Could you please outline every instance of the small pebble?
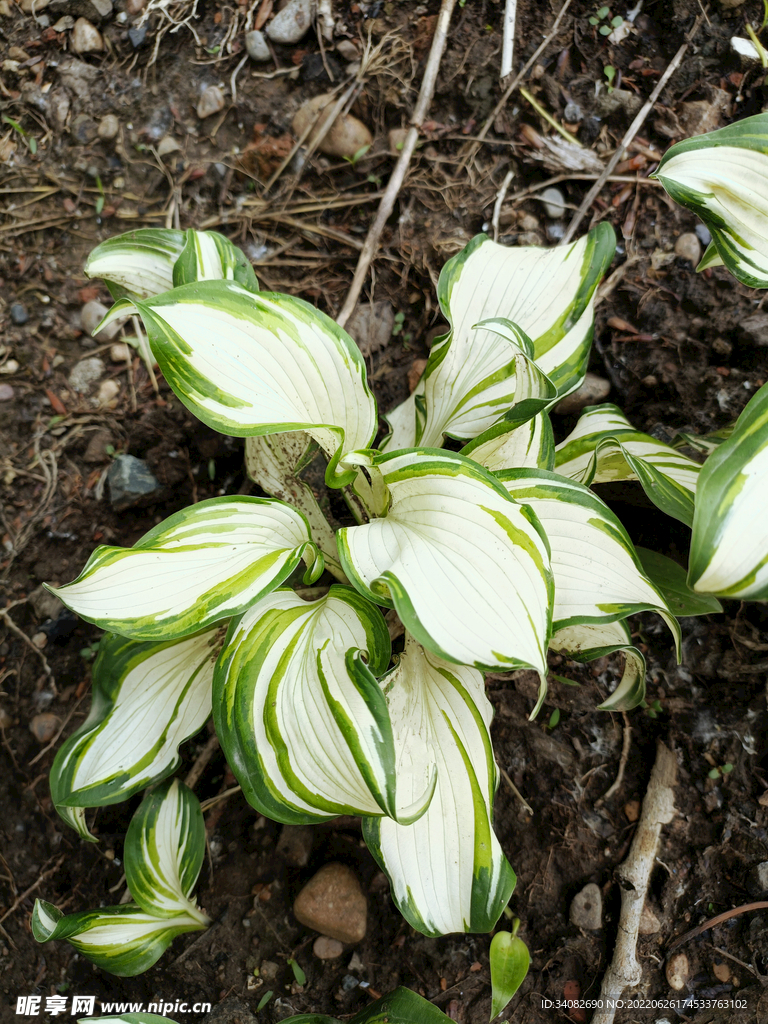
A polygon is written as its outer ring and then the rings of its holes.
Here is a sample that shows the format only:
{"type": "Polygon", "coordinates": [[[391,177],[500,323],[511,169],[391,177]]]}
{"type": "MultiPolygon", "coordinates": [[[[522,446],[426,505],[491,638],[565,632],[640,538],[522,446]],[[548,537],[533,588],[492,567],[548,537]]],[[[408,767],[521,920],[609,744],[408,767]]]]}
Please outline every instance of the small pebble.
{"type": "Polygon", "coordinates": [[[147,35],[148,27],[146,23],[137,28],[132,28],[128,30],[128,37],[134,49],[137,49],[141,47],[145,41],[147,35]]]}
{"type": "Polygon", "coordinates": [[[367,903],[356,875],[348,866],[338,863],[330,863],[321,868],[298,894],[293,906],[294,914],[301,923],[321,933],[344,943],[357,943],[365,937],[367,926],[367,903]]]}
{"type": "Polygon", "coordinates": [[[77,53],[88,53],[99,52],[104,49],[104,45],[102,37],[99,31],[88,21],[83,17],[76,19],[72,32],[70,41],[73,51],[77,53]]]}
{"type": "Polygon", "coordinates": [[[768,861],[758,863],[754,868],[753,873],[756,893],[761,894],[768,892],[768,861]]]}
{"type": "Polygon", "coordinates": [[[299,42],[310,28],[312,19],[312,0],[290,0],[287,4],[276,14],[268,26],[266,31],[269,39],[278,44],[289,45],[299,42]]]}
{"type": "Polygon", "coordinates": [[[9,713],[3,708],[0,708],[0,729],[4,730],[10,728],[13,723],[13,719],[9,713]]]}
{"type": "Polygon", "coordinates": [[[712,239],[711,233],[704,223],[698,223],[695,228],[695,234],[703,246],[706,247],[711,243],[712,239]]]}
{"type": "Polygon", "coordinates": [[[171,136],[164,136],[159,142],[157,148],[158,156],[163,157],[169,155],[180,150],[180,146],[177,140],[171,136]]]}
{"type": "Polygon", "coordinates": [[[118,118],[112,114],[107,114],[99,124],[97,132],[99,139],[106,141],[114,139],[117,135],[120,127],[118,118]]]}
{"type": "Polygon", "coordinates": [[[99,389],[96,401],[99,408],[114,407],[113,403],[119,393],[120,388],[118,382],[113,379],[109,379],[102,382],[99,389]]]}
{"type": "Polygon", "coordinates": [[[701,258],[701,244],[696,234],[691,232],[687,232],[679,236],[675,244],[674,250],[676,255],[690,262],[694,268],[697,266],[701,258]]]}
{"type": "Polygon", "coordinates": [[[98,356],[92,356],[79,361],[74,367],[69,375],[68,380],[69,387],[74,391],[80,393],[88,393],[92,387],[102,376],[105,370],[105,364],[98,356]]]}
{"type": "Polygon", "coordinates": [[[44,632],[40,631],[33,635],[32,640],[32,644],[36,647],[41,650],[45,648],[47,644],[48,640],[48,635],[44,632]]]}
{"type": "Polygon", "coordinates": [[[624,813],[627,819],[631,823],[636,822],[639,818],[641,807],[640,801],[636,800],[632,800],[627,802],[624,806],[624,813]]]}
{"type": "Polygon", "coordinates": [[[282,857],[288,864],[297,867],[305,867],[309,861],[314,839],[314,830],[308,826],[286,824],[282,827],[276,848],[277,855],[282,857]]]}
{"type": "Polygon", "coordinates": [[[657,934],[661,928],[661,923],[655,913],[651,910],[647,904],[644,904],[641,914],[638,929],[639,934],[644,935],[648,935],[657,934]]]}
{"type": "Polygon", "coordinates": [[[4,364],[0,365],[0,373],[7,375],[15,374],[19,369],[19,364],[17,360],[13,359],[9,359],[4,364]]]}
{"type": "Polygon", "coordinates": [[[4,383],[0,383],[0,402],[12,401],[14,397],[14,389],[10,384],[4,383]]]}
{"type": "Polygon", "coordinates": [[[55,714],[49,713],[42,713],[33,717],[29,724],[30,730],[40,744],[44,744],[50,741],[55,735],[60,725],[60,720],[55,714]]]}
{"type": "Polygon", "coordinates": [[[359,52],[354,42],[348,39],[341,39],[336,46],[336,50],[342,58],[350,62],[359,60],[360,56],[359,52]]]}
{"type": "Polygon", "coordinates": [[[331,960],[339,958],[344,953],[344,945],[337,939],[331,938],[321,935],[315,941],[313,945],[313,952],[316,957],[321,960],[331,960]]]}
{"type": "Polygon", "coordinates": [[[149,0],[126,0],[125,7],[126,12],[131,16],[135,16],[141,13],[149,0]]]}
{"type": "Polygon", "coordinates": [[[579,412],[586,406],[599,404],[605,400],[610,392],[611,386],[609,381],[588,371],[582,384],[574,391],[560,400],[554,408],[555,412],[561,415],[569,415],[579,412]]]}
{"type": "Polygon", "coordinates": [[[569,915],[571,923],[581,929],[588,931],[595,931],[602,928],[602,898],[600,890],[596,884],[588,883],[574,898],[570,907],[569,915]]]}
{"type": "Polygon", "coordinates": [[[535,231],[523,231],[518,236],[517,242],[519,246],[542,247],[544,243],[540,234],[535,231]]]}
{"type": "Polygon", "coordinates": [[[580,122],[583,118],[583,113],[579,105],[571,101],[569,101],[566,105],[563,116],[564,121],[571,124],[580,122]]]}
{"type": "Polygon", "coordinates": [[[66,31],[70,31],[74,28],[75,20],[71,15],[63,15],[53,26],[53,30],[58,33],[61,33],[66,31]]]}
{"type": "Polygon", "coordinates": [[[557,220],[563,217],[565,212],[565,200],[560,190],[553,187],[551,187],[544,190],[538,197],[544,206],[547,217],[553,220],[557,220]]]}
{"type": "Polygon", "coordinates": [[[50,4],[51,0],[21,0],[21,10],[25,13],[29,14],[33,13],[38,14],[50,4]]]}
{"type": "Polygon", "coordinates": [[[399,157],[400,155],[409,131],[407,128],[396,128],[390,130],[388,134],[388,146],[390,154],[395,157],[399,157]]]}
{"type": "MultiPolygon", "coordinates": [[[[372,135],[366,126],[354,116],[348,114],[337,117],[318,145],[318,149],[325,154],[339,158],[352,157],[365,147],[372,143],[372,135]]],[[[305,102],[294,115],[292,128],[295,135],[300,138],[312,125],[316,126],[304,142],[309,143],[324,129],[336,103],[336,98],[325,94],[313,98],[305,102]]]]}
{"type": "Polygon", "coordinates": [[[684,952],[679,952],[671,956],[666,965],[665,973],[668,984],[674,991],[681,991],[686,987],[690,973],[689,962],[687,956],[684,952]]]}
{"type": "Polygon", "coordinates": [[[39,620],[43,621],[56,619],[64,609],[63,603],[41,585],[34,590],[30,594],[27,599],[39,620]]]}
{"type": "Polygon", "coordinates": [[[111,345],[109,350],[110,360],[115,363],[124,363],[130,360],[132,351],[129,345],[122,343],[115,343],[111,345]]]}
{"type": "Polygon", "coordinates": [[[123,454],[114,458],[107,475],[110,492],[110,500],[115,511],[121,511],[133,507],[142,507],[160,499],[163,495],[164,489],[152,472],[146,462],[128,454],[123,454]]]}
{"type": "MultiPolygon", "coordinates": [[[[102,303],[97,300],[92,300],[84,305],[81,310],[80,319],[83,331],[91,337],[109,309],[102,303]]],[[[104,342],[110,341],[117,335],[121,328],[121,321],[114,321],[94,335],[98,340],[104,342]]]]}
{"type": "Polygon", "coordinates": [[[12,323],[18,326],[28,323],[29,317],[26,307],[20,303],[14,303],[10,308],[10,315],[12,323]]]}
{"type": "Polygon", "coordinates": [[[728,983],[731,978],[731,969],[724,961],[715,961],[713,964],[713,972],[718,981],[724,984],[728,983]]]}
{"type": "Polygon", "coordinates": [[[202,120],[222,110],[225,105],[225,98],[221,89],[217,86],[208,86],[202,93],[198,102],[196,110],[198,117],[202,120]]]}
{"type": "Polygon", "coordinates": [[[530,213],[524,213],[519,220],[519,227],[522,232],[536,232],[539,228],[539,219],[530,213]]]}
{"type": "Polygon", "coordinates": [[[251,60],[258,63],[266,62],[272,60],[272,55],[263,33],[259,30],[253,30],[246,33],[245,38],[246,51],[251,60]]]}

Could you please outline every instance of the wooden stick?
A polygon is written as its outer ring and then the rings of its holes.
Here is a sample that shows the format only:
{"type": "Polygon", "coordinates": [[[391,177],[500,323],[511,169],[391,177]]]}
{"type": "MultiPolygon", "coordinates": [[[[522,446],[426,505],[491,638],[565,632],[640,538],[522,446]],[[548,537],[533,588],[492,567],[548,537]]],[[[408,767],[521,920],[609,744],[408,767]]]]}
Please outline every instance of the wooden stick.
{"type": "Polygon", "coordinates": [[[640,918],[646,898],[650,876],[655,863],[662,824],[671,822],[675,814],[674,798],[677,764],[674,753],[659,740],[657,747],[657,754],[635,834],[628,858],[616,871],[621,888],[621,907],[614,955],[603,980],[600,996],[600,1007],[592,1018],[592,1024],[612,1024],[615,1013],[615,1005],[627,988],[637,986],[642,979],[642,969],[637,959],[636,950],[640,918]]]}
{"type": "Polygon", "coordinates": [[[569,224],[561,244],[566,244],[571,240],[608,177],[623,157],[626,150],[643,124],[665,86],[680,64],[690,44],[698,29],[702,19],[698,15],[690,33],[675,55],[646,102],[638,113],[600,176],[585,197],[569,224]]]}
{"type": "Polygon", "coordinates": [[[400,156],[387,185],[374,221],[370,228],[356,268],[352,283],[343,306],[337,317],[338,324],[343,328],[355,307],[369,269],[378,248],[382,232],[391,213],[403,182],[419,137],[419,131],[428,111],[433,97],[441,59],[446,45],[448,29],[456,0],[442,0],[441,7],[420,91],[409,129],[400,156]]]}
{"type": "Polygon", "coordinates": [[[502,81],[513,71],[514,42],[517,7],[517,0],[506,0],[503,29],[503,38],[500,75],[502,81]]]}

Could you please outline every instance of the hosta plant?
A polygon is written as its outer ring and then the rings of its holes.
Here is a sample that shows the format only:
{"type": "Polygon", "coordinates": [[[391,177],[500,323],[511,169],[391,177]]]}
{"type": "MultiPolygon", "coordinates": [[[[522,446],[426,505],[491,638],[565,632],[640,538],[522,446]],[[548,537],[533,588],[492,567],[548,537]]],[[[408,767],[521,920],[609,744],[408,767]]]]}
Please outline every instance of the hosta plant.
{"type": "Polygon", "coordinates": [[[58,813],[88,840],[87,809],[121,801],[175,772],[179,745],[201,729],[211,712],[223,750],[251,806],[280,823],[313,823],[344,814],[361,815],[366,842],[390,879],[394,901],[412,926],[427,935],[492,929],[512,894],[516,878],[492,830],[492,806],[498,778],[490,737],[491,712],[482,673],[533,669],[542,679],[537,711],[545,697],[548,649],[582,660],[624,651],[623,677],[601,707],[627,710],[644,699],[645,663],[630,637],[627,617],[642,610],[663,616],[679,646],[679,626],[663,590],[650,579],[620,521],[589,486],[604,479],[638,480],[659,507],[690,523],[699,464],[636,430],[610,405],[590,410],[556,450],[547,410],[584,378],[591,343],[595,291],[616,247],[612,229],[603,223],[575,244],[549,249],[505,248],[480,235],[444,266],[438,298],[449,328],[436,342],[413,396],[387,415],[388,433],[377,446],[378,417],[362,357],[351,336],[301,298],[261,291],[246,260],[222,235],[139,230],[106,242],[92,253],[86,271],[107,281],[117,299],[104,322],[129,314],[141,317],[155,361],[178,398],[210,428],[244,438],[248,474],[266,496],[215,497],[172,515],[130,548],[99,546],[75,581],[53,591],[69,607],[107,632],[93,670],[93,704],[89,717],[57,753],[50,782],[58,813]],[[345,498],[350,516],[341,526],[324,515],[329,503],[302,479],[302,470],[318,455],[325,460],[325,485],[345,498]]]}

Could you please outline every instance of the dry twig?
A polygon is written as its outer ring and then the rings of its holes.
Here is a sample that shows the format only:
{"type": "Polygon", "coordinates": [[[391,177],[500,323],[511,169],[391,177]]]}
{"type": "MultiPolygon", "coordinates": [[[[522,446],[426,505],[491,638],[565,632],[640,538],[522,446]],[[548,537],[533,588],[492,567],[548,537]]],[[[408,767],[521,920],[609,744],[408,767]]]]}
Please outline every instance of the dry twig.
{"type": "Polygon", "coordinates": [[[517,5],[517,0],[506,0],[503,29],[503,38],[500,77],[502,81],[513,71],[514,45],[517,5]]]}
{"type": "Polygon", "coordinates": [[[651,872],[655,863],[662,824],[671,822],[675,814],[674,798],[677,764],[674,753],[659,740],[657,747],[657,754],[634,839],[627,859],[616,871],[621,887],[621,908],[614,956],[603,980],[600,996],[601,1008],[597,1010],[591,1024],[612,1024],[615,1013],[615,1005],[625,990],[638,985],[642,978],[642,969],[637,959],[636,951],[639,923],[647,892],[651,872]]]}
{"type": "Polygon", "coordinates": [[[429,109],[434,92],[441,59],[446,45],[448,29],[456,0],[443,0],[412,121],[399,158],[387,185],[374,221],[370,228],[356,268],[352,283],[343,306],[336,320],[343,328],[353,311],[369,269],[377,250],[382,232],[391,213],[404,179],[419,137],[419,131],[429,109]]]}
{"type": "Polygon", "coordinates": [[[190,789],[194,789],[201,776],[220,744],[217,736],[213,734],[209,738],[206,744],[197,757],[185,780],[185,785],[190,789]]]}
{"type": "Polygon", "coordinates": [[[616,779],[603,796],[596,802],[595,806],[597,807],[603,804],[620,789],[622,783],[628,760],[631,744],[631,739],[632,733],[630,721],[626,712],[622,712],[624,723],[623,739],[622,750],[618,769],[616,779]]]}
{"type": "Polygon", "coordinates": [[[499,189],[494,205],[492,219],[493,240],[498,241],[500,215],[502,206],[504,201],[510,184],[514,176],[514,170],[509,170],[506,175],[499,189]]]}
{"type": "Polygon", "coordinates": [[[667,83],[679,66],[703,19],[699,15],[694,23],[690,33],[673,58],[651,94],[631,124],[603,172],[588,192],[572,219],[563,238],[562,244],[569,243],[607,179],[617,165],[624,157],[626,150],[645,121],[667,83]]]}

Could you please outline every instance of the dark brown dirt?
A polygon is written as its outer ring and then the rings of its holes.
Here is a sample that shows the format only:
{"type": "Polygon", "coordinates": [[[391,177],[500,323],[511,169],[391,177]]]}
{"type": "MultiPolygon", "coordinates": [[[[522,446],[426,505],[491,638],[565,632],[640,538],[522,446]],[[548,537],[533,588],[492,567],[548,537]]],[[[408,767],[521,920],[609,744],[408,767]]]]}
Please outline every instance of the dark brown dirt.
{"type": "MultiPolygon", "coordinates": [[[[80,329],[82,302],[108,293],[81,275],[88,250],[110,235],[146,224],[217,227],[246,249],[264,286],[309,297],[333,316],[339,309],[391,163],[386,131],[408,123],[439,4],[333,2],[340,36],[381,44],[381,55],[352,110],[375,132],[373,149],[354,165],[315,156],[301,172],[292,164],[265,198],[264,185],[291,147],[291,116],[304,99],[330,87],[314,33],[275,54],[284,73],[267,79],[274,66],[245,63],[237,78],[237,101],[203,122],[194,113],[201,83],[226,85],[241,58],[243,6],[232,52],[218,60],[236,9],[200,3],[199,47],[186,29],[164,36],[151,65],[155,18],[144,46],[135,51],[127,35],[133,16],[104,23],[109,53],[77,57],[67,53],[67,35],[39,25],[9,0],[0,11],[0,37],[9,55],[0,92],[6,142],[0,235],[0,382],[14,391],[0,402],[4,601],[21,602],[8,614],[29,638],[44,624],[24,599],[43,581],[63,582],[75,576],[98,541],[130,545],[160,519],[196,500],[244,489],[240,441],[217,436],[194,421],[162,382],[157,396],[138,358],[128,373],[80,329]],[[109,460],[86,461],[87,449],[96,434],[115,450],[146,458],[168,490],[162,503],[116,514],[98,489],[109,460]],[[68,387],[68,374],[81,358],[99,353],[120,390],[111,407],[100,408],[68,387]],[[95,130],[108,112],[121,122],[116,141],[100,142],[95,130]],[[170,135],[180,149],[161,159],[156,145],[170,135]],[[16,325],[9,314],[13,303],[24,304],[30,319],[16,325]]],[[[424,939],[405,926],[352,821],[317,827],[310,864],[292,869],[275,851],[280,827],[260,817],[236,794],[209,814],[210,858],[202,872],[198,898],[217,923],[206,934],[177,941],[154,968],[138,979],[116,980],[75,955],[67,944],[37,946],[28,927],[32,901],[40,895],[69,912],[114,902],[120,895],[122,841],[135,801],[97,813],[98,846],[81,844],[53,813],[45,779],[56,748],[43,751],[28,724],[42,710],[59,716],[67,736],[86,713],[93,627],[62,619],[44,649],[57,686],[55,690],[31,648],[0,622],[0,705],[4,719],[0,767],[0,1020],[14,1020],[18,995],[91,994],[101,1000],[217,1002],[235,994],[254,1010],[269,989],[274,993],[258,1018],[272,1024],[297,1011],[347,1016],[400,983],[417,990],[462,1024],[482,1024],[490,1009],[487,935],[424,939]],[[313,937],[291,915],[292,898],[314,870],[333,858],[356,868],[370,900],[369,937],[335,963],[322,963],[311,954],[313,937]],[[286,960],[293,955],[307,975],[299,987],[286,960]]],[[[674,939],[719,912],[766,898],[756,868],[768,859],[765,654],[768,626],[763,606],[728,604],[723,615],[684,621],[684,663],[674,666],[668,631],[649,616],[633,624],[650,666],[648,702],[660,711],[631,713],[632,743],[622,787],[604,807],[598,802],[617,774],[624,721],[595,710],[619,666],[603,661],[584,668],[554,659],[552,671],[582,683],[578,689],[554,681],[539,722],[527,722],[534,695],[528,675],[489,680],[497,758],[534,810],[529,816],[503,782],[496,803],[496,831],[519,879],[511,904],[532,955],[531,972],[504,1017],[519,1024],[585,1018],[541,1006],[568,995],[595,999],[615,941],[619,896],[612,874],[628,852],[659,737],[676,749],[678,817],[665,830],[649,896],[660,930],[639,940],[645,1000],[670,998],[663,962],[674,939]],[[598,883],[604,898],[604,930],[584,934],[569,923],[569,902],[588,881],[598,883]],[[733,770],[712,780],[710,770],[730,764],[733,770]]],[[[468,164],[462,159],[499,98],[498,67],[502,2],[471,0],[457,10],[424,138],[376,261],[373,295],[403,315],[403,328],[385,347],[365,353],[382,410],[405,397],[412,361],[424,357],[439,316],[433,288],[443,262],[489,222],[496,192],[510,165],[517,172],[502,214],[503,241],[514,245],[524,232],[550,233],[540,201],[515,195],[555,174],[570,206],[577,207],[590,182],[544,166],[535,138],[549,129],[519,97],[511,99],[468,164]]],[[[690,263],[674,255],[674,241],[696,223],[650,183],[609,182],[591,213],[614,223],[620,245],[614,269],[630,254],[634,260],[598,312],[592,370],[612,381],[611,396],[638,426],[664,437],[681,428],[703,433],[731,422],[768,375],[768,351],[740,326],[760,299],[718,269],[696,276],[690,263]]],[[[599,113],[595,87],[612,65],[621,89],[644,99],[702,11],[696,0],[647,1],[628,40],[610,45],[587,22],[599,5],[576,0],[526,85],[560,121],[569,99],[583,107],[578,137],[599,152],[613,149],[635,110],[599,113]]],[[[759,75],[738,68],[727,52],[729,36],[763,20],[763,4],[750,0],[732,11],[710,3],[690,50],[641,132],[630,177],[647,175],[672,139],[760,111],[767,97],[759,75]]],[[[739,1010],[639,1008],[619,1012],[617,1022],[768,1020],[768,913],[748,911],[685,943],[691,975],[683,997],[745,999],[739,1010]]],[[[685,557],[688,533],[652,509],[631,489],[607,493],[636,541],[685,557]]],[[[536,48],[560,3],[519,0],[516,67],[536,48]]],[[[197,788],[202,799],[233,784],[219,754],[197,788]]],[[[206,741],[205,731],[182,751],[188,768],[206,741]]],[[[559,438],[574,420],[554,418],[559,438]]],[[[330,50],[331,71],[346,62],[330,50]]]]}

